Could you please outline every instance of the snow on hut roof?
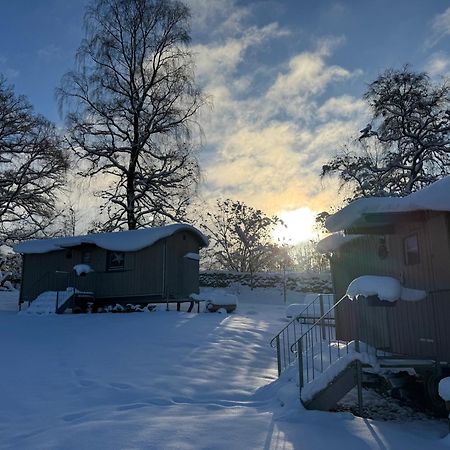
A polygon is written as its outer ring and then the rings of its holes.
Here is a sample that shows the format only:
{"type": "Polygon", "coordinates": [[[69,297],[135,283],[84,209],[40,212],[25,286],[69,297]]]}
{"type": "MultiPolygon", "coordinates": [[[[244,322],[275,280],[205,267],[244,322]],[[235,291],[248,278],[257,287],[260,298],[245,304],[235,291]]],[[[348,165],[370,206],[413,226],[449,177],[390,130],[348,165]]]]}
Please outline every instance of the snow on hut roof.
{"type": "Polygon", "coordinates": [[[172,224],[165,226],[126,231],[105,233],[91,234],[80,236],[25,241],[16,245],[13,250],[17,253],[28,254],[36,254],[47,253],[85,244],[92,244],[107,250],[128,252],[133,251],[137,251],[150,246],[160,240],[170,236],[179,231],[189,231],[198,237],[203,246],[208,246],[208,238],[191,225],[183,224],[172,224]]]}
{"type": "Polygon", "coordinates": [[[345,235],[339,231],[338,233],[334,233],[327,236],[321,240],[316,244],[316,248],[320,253],[324,253],[333,252],[339,249],[343,245],[365,235],[345,235]]]}
{"type": "Polygon", "coordinates": [[[417,211],[450,211],[450,176],[448,176],[426,187],[403,198],[387,197],[374,197],[357,199],[327,219],[325,224],[327,229],[334,232],[350,228],[360,219],[366,214],[389,213],[399,213],[417,211]]]}

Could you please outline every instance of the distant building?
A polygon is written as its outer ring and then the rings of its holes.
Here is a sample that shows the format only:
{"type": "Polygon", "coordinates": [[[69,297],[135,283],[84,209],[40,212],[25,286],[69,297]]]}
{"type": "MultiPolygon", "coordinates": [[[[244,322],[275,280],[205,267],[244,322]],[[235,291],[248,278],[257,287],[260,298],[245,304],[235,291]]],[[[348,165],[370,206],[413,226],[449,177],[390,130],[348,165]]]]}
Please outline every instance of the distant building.
{"type": "MultiPolygon", "coordinates": [[[[208,240],[199,230],[187,224],[175,224],[166,226],[119,232],[92,234],[81,236],[26,241],[15,246],[14,251],[23,255],[23,266],[20,302],[31,302],[41,293],[47,291],[62,291],[68,288],[75,288],[79,291],[90,294],[89,301],[95,302],[96,307],[114,304],[141,304],[168,300],[187,299],[191,293],[199,293],[199,249],[208,245],[208,240]]],[[[85,308],[85,304],[71,306],[85,308]]]]}

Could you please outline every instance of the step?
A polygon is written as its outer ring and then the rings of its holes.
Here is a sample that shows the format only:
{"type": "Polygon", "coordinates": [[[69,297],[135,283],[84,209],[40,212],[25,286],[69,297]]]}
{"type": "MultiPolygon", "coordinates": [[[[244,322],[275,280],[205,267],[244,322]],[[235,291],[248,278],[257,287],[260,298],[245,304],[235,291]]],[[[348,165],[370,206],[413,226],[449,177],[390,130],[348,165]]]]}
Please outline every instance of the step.
{"type": "Polygon", "coordinates": [[[347,366],[343,371],[339,372],[333,380],[323,389],[315,394],[313,398],[307,402],[303,402],[305,408],[324,411],[328,411],[334,408],[339,400],[340,400],[352,389],[357,385],[357,363],[354,361],[347,366]]]}

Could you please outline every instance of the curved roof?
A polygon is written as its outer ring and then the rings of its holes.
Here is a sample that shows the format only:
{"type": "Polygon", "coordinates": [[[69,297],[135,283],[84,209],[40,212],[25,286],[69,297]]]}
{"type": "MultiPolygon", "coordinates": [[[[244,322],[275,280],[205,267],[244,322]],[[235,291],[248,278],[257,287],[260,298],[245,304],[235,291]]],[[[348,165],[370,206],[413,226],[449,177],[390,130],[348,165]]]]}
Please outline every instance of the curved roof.
{"type": "Polygon", "coordinates": [[[350,228],[366,214],[393,213],[398,213],[418,211],[450,211],[450,176],[448,176],[426,187],[403,198],[395,197],[381,197],[361,198],[354,201],[336,213],[330,216],[326,221],[326,228],[330,231],[340,231],[350,228]]]}
{"type": "Polygon", "coordinates": [[[199,240],[202,247],[206,247],[208,243],[207,237],[194,227],[187,224],[173,224],[165,226],[126,231],[105,233],[91,234],[80,236],[67,237],[48,239],[42,239],[26,241],[18,244],[13,248],[16,253],[29,254],[42,254],[60,250],[85,244],[91,244],[107,250],[128,252],[137,251],[150,246],[158,241],[181,231],[188,231],[195,235],[199,240]]]}

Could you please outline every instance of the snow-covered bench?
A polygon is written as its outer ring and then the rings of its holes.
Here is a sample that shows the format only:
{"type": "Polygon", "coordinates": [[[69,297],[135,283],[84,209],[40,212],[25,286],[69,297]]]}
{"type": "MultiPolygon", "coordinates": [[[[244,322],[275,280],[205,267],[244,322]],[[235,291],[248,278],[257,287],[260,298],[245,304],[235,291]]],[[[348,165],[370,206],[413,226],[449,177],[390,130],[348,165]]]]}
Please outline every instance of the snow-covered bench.
{"type": "Polygon", "coordinates": [[[190,298],[194,301],[199,302],[204,302],[206,310],[210,312],[216,312],[224,308],[228,314],[232,312],[237,308],[238,300],[236,295],[235,295],[220,291],[215,291],[199,294],[191,294],[190,298]]]}

